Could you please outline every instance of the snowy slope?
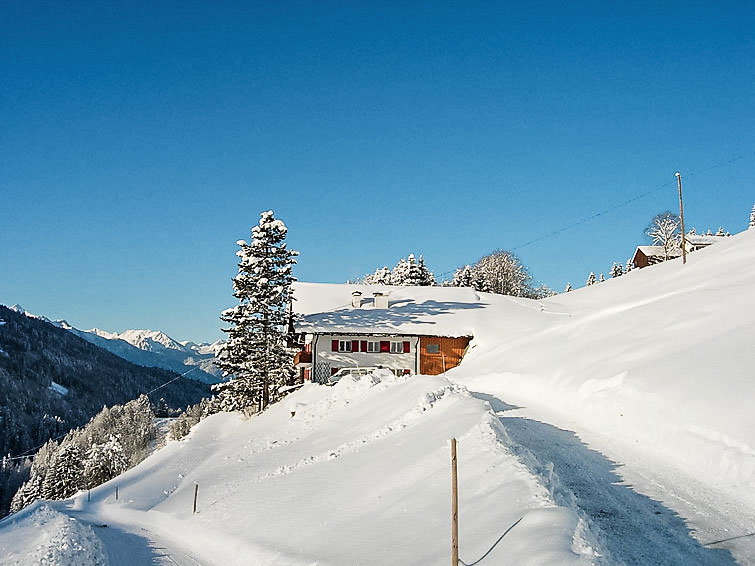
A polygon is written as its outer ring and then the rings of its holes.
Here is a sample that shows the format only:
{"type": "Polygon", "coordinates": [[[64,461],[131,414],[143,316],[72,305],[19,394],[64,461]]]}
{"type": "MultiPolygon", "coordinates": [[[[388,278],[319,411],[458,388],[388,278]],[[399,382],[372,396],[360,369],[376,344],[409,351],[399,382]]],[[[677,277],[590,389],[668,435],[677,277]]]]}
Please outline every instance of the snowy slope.
{"type": "Polygon", "coordinates": [[[727,545],[745,562],[755,561],[755,481],[755,346],[755,231],[751,230],[689,255],[686,267],[678,259],[580,290],[541,301],[541,321],[525,330],[518,320],[498,320],[492,332],[492,321],[479,319],[477,347],[450,376],[472,389],[527,408],[527,414],[578,432],[583,440],[624,465],[623,477],[648,494],[658,498],[690,520],[700,539],[714,540],[738,537],[727,545]]]}
{"type": "MultiPolygon", "coordinates": [[[[49,504],[86,524],[139,525],[145,538],[161,537],[201,564],[277,565],[320,564],[438,564],[450,560],[450,437],[459,438],[461,555],[469,563],[483,555],[509,526],[518,523],[491,552],[486,563],[545,564],[588,563],[591,551],[578,517],[571,509],[555,506],[550,494],[509,449],[506,434],[486,405],[443,377],[397,378],[386,372],[357,380],[345,379],[333,388],[309,384],[259,416],[245,421],[236,414],[218,414],[200,423],[185,441],[173,442],[135,468],[93,491],[91,504],[82,493],[73,502],[49,504]],[[198,514],[191,515],[195,481],[198,486],[198,514]],[[117,504],[113,498],[116,484],[121,495],[117,504]]],[[[22,560],[24,550],[11,541],[29,521],[8,524],[11,519],[0,523],[0,548],[14,548],[11,559],[22,560]]],[[[33,557],[38,550],[32,547],[25,549],[33,557]]]]}
{"type": "MultiPolygon", "coordinates": [[[[410,287],[391,291],[407,300],[393,304],[391,317],[408,308],[412,324],[425,317],[418,305],[445,302],[443,322],[472,332],[474,339],[464,362],[445,377],[369,378],[343,381],[334,387],[307,385],[261,415],[245,421],[235,415],[216,415],[199,424],[186,441],[174,442],[132,470],[94,491],[89,505],[81,494],[75,501],[48,504],[84,524],[108,523],[187,559],[186,564],[434,564],[448,562],[449,501],[448,438],[459,437],[461,556],[468,564],[482,556],[505,530],[523,517],[480,564],[563,564],[592,561],[597,564],[726,564],[755,562],[755,385],[752,375],[755,359],[755,230],[690,255],[686,267],[678,259],[571,293],[539,301],[478,293],[452,299],[444,291],[410,287]],[[195,481],[199,486],[199,513],[190,514],[195,481]],[[113,502],[114,485],[119,485],[121,501],[113,502]]],[[[304,314],[348,311],[350,288],[312,285],[296,286],[304,314]]],[[[24,518],[0,522],[0,548],[31,556],[39,547],[14,543],[29,523],[24,518]]],[[[58,528],[53,516],[39,527],[54,536],[58,528]]]]}

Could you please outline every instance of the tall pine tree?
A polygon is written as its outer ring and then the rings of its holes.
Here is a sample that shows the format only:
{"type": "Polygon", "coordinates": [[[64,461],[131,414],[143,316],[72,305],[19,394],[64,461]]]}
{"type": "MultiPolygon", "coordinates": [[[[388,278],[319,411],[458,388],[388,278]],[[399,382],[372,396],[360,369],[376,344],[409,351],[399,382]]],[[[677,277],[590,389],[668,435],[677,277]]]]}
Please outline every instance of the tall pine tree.
{"type": "Polygon", "coordinates": [[[295,281],[291,270],[298,252],[288,249],[285,240],[288,230],[283,222],[274,218],[273,211],[261,212],[259,224],[252,229],[252,244],[241,240],[236,243],[241,247],[237,254],[240,259],[237,276],[233,279],[234,295],[239,301],[238,305],[223,312],[220,318],[231,326],[222,330],[228,333],[228,340],[218,353],[218,366],[232,379],[215,386],[223,410],[241,410],[255,405],[260,411],[277,398],[280,387],[291,383],[294,375],[293,357],[286,346],[287,307],[292,296],[291,284],[295,281]]]}

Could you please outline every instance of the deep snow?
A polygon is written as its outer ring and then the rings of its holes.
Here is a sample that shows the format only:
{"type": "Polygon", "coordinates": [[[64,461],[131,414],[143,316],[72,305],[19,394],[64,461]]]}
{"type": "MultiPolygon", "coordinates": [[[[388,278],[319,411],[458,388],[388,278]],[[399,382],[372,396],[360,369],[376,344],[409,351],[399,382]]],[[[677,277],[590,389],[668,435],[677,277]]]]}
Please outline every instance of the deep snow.
{"type": "MultiPolygon", "coordinates": [[[[468,564],[482,556],[510,526],[516,524],[480,564],[722,564],[755,562],[755,383],[751,376],[755,361],[755,230],[690,255],[686,267],[678,259],[568,294],[536,301],[478,293],[445,301],[443,323],[474,331],[474,341],[462,364],[446,376],[397,378],[388,375],[344,380],[334,387],[306,385],[263,414],[245,421],[236,415],[216,415],[199,424],[185,441],[173,442],[129,472],[92,492],[91,504],[82,493],[71,501],[50,503],[39,517],[28,511],[0,522],[0,550],[18,563],[32,563],[46,551],[41,532],[48,542],[62,536],[60,514],[71,516],[82,541],[97,533],[96,524],[107,523],[144,542],[139,548],[163,548],[172,561],[188,564],[437,564],[450,560],[449,438],[459,438],[461,557],[468,564]],[[190,513],[195,481],[199,486],[199,513],[190,513]],[[114,486],[119,485],[121,500],[114,502],[114,486]]],[[[349,303],[347,286],[322,286],[328,301],[303,300],[311,316],[349,303]]],[[[443,290],[403,289],[404,305],[412,305],[414,318],[422,316],[416,306],[439,299],[443,290]]],[[[99,556],[117,556],[120,537],[109,530],[99,556]]]]}

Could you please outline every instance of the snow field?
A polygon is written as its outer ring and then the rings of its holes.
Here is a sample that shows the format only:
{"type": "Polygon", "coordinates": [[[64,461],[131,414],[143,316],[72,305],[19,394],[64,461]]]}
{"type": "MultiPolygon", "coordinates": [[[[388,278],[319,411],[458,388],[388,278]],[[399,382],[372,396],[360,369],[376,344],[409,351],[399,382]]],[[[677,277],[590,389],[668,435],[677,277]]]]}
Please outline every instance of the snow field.
{"type": "Polygon", "coordinates": [[[588,563],[593,552],[574,510],[556,506],[548,492],[509,449],[505,432],[485,402],[472,397],[464,388],[441,377],[397,378],[387,371],[357,379],[346,378],[333,387],[307,385],[261,415],[247,420],[228,414],[215,415],[198,424],[186,440],[171,443],[138,466],[92,492],[92,503],[87,505],[85,495],[78,496],[76,506],[93,518],[123,524],[138,524],[188,550],[208,564],[433,564],[448,561],[450,553],[450,437],[458,438],[460,506],[460,546],[462,558],[470,562],[485,554],[507,528],[522,519],[486,557],[487,563],[548,564],[588,563]],[[191,515],[194,481],[199,484],[198,514],[191,515]],[[119,484],[120,500],[114,503],[114,483],[119,484]]]}
{"type": "MultiPolygon", "coordinates": [[[[503,310],[497,323],[481,318],[475,334],[477,343],[460,367],[448,373],[450,378],[468,387],[525,408],[527,415],[577,432],[582,439],[615,461],[627,464],[621,474],[640,489],[660,499],[691,521],[702,542],[755,532],[755,382],[751,376],[755,362],[755,271],[755,232],[749,231],[689,255],[686,267],[678,259],[590,287],[541,301],[541,321],[523,323],[515,314],[508,321],[503,310]]],[[[755,557],[753,536],[733,541],[728,547],[745,563],[755,557]]]]}

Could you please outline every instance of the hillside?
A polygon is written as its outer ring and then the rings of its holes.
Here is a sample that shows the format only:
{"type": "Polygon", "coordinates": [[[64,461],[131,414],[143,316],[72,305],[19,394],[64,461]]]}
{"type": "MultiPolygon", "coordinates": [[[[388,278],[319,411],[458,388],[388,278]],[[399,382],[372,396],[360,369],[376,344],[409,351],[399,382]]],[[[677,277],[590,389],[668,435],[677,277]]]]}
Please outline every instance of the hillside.
{"type": "Polygon", "coordinates": [[[80,330],[70,326],[64,327],[80,337],[135,364],[146,367],[157,367],[183,374],[188,378],[210,384],[222,381],[222,371],[214,365],[214,359],[216,344],[198,344],[191,342],[178,342],[160,331],[142,330],[128,330],[122,333],[111,333],[97,329],[80,330]]]}
{"type": "Polygon", "coordinates": [[[541,301],[542,311],[529,326],[510,316],[480,322],[477,346],[450,377],[492,398],[526,408],[512,415],[524,416],[577,432],[581,440],[621,465],[621,478],[640,491],[661,501],[691,523],[701,541],[732,539],[723,544],[749,563],[755,556],[755,485],[755,381],[752,376],[755,365],[755,229],[689,255],[686,266],[677,259],[589,287],[541,301]]]}
{"type": "MultiPolygon", "coordinates": [[[[752,345],[755,341],[755,229],[691,255],[685,267],[678,259],[568,294],[538,301],[478,293],[473,308],[442,307],[444,326],[451,317],[476,337],[462,365],[443,376],[396,377],[383,373],[358,379],[345,378],[334,387],[307,385],[261,415],[247,420],[232,414],[215,415],[199,423],[185,440],[171,443],[137,467],[93,491],[90,503],[83,494],[66,502],[41,503],[0,523],[0,544],[18,564],[32,561],[51,548],[40,536],[71,543],[89,539],[99,541],[88,564],[103,557],[139,557],[135,564],[156,560],[155,547],[178,564],[348,565],[353,564],[439,564],[449,560],[450,508],[449,437],[459,438],[461,557],[468,565],[488,553],[481,564],[747,564],[755,561],[755,425],[752,345]],[[191,514],[195,482],[198,487],[198,514],[191,514]],[[116,503],[113,496],[116,485],[123,497],[116,503]]],[[[421,304],[439,290],[403,289],[421,304]]],[[[77,560],[61,555],[52,564],[71,565],[77,560]]]]}
{"type": "Polygon", "coordinates": [[[214,365],[214,355],[219,343],[209,344],[198,344],[190,341],[178,342],[161,331],[143,330],[127,330],[121,333],[104,331],[99,329],[82,330],[74,327],[64,320],[51,320],[44,316],[29,313],[21,305],[13,305],[10,310],[48,323],[68,331],[136,365],[166,369],[186,376],[191,379],[210,384],[222,381],[222,371],[214,365]]]}
{"type": "MultiPolygon", "coordinates": [[[[32,318],[5,307],[0,306],[0,351],[0,429],[0,453],[15,455],[27,452],[46,441],[88,421],[104,405],[123,403],[178,377],[175,373],[160,369],[137,366],[39,318],[32,318]]],[[[162,397],[173,407],[184,407],[197,401],[208,394],[207,386],[198,382],[180,378],[150,395],[153,402],[162,397]]],[[[4,511],[10,494],[0,493],[0,512],[4,511]]]]}

